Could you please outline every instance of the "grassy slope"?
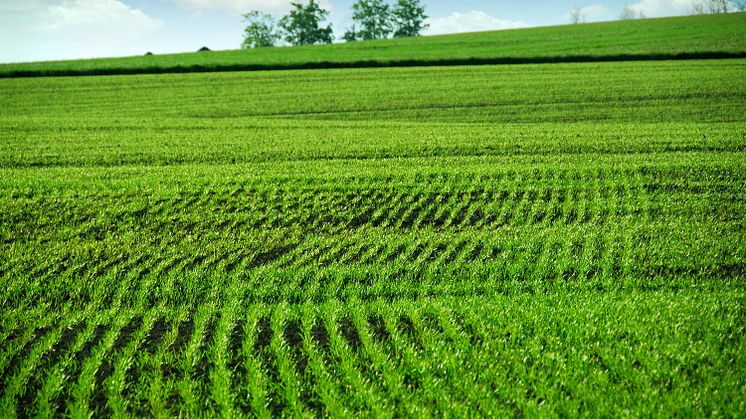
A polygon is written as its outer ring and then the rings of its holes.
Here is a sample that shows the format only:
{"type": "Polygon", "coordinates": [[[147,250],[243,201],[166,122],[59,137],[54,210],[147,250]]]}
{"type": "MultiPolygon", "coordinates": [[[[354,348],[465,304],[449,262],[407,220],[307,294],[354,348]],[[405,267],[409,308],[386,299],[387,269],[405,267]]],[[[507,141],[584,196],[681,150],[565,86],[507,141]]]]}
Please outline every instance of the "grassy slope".
{"type": "Polygon", "coordinates": [[[168,75],[0,80],[0,276],[0,333],[7,343],[0,353],[0,412],[95,414],[285,414],[362,412],[377,416],[453,412],[465,415],[738,415],[746,406],[745,217],[746,88],[742,82],[746,60],[614,63],[168,75]]]}
{"type": "Polygon", "coordinates": [[[392,40],[321,46],[244,50],[119,58],[0,65],[0,76],[140,73],[174,71],[214,71],[234,69],[259,69],[346,66],[458,63],[549,62],[576,60],[597,60],[661,58],[688,55],[695,57],[706,55],[743,56],[746,52],[746,13],[683,17],[574,25],[392,40]]]}

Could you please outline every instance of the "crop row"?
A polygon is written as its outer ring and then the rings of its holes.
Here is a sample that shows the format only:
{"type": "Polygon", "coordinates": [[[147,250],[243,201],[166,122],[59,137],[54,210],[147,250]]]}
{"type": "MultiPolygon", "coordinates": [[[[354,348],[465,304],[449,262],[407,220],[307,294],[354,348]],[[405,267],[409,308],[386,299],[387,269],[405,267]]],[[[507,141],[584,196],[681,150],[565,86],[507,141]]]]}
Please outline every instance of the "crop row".
{"type": "MultiPolygon", "coordinates": [[[[737,222],[743,218],[743,201],[740,191],[746,182],[732,166],[720,167],[644,167],[631,170],[559,171],[541,170],[454,177],[436,175],[417,178],[393,177],[375,180],[371,177],[339,178],[321,182],[284,186],[273,184],[273,178],[254,175],[252,183],[242,184],[238,178],[222,183],[181,182],[179,189],[153,189],[165,180],[157,175],[137,175],[130,178],[125,189],[110,190],[106,183],[82,183],[86,190],[68,187],[62,195],[48,194],[37,177],[33,190],[23,193],[18,181],[11,182],[19,189],[5,189],[6,196],[0,199],[5,210],[1,216],[0,238],[6,243],[47,239],[100,238],[133,230],[146,234],[157,231],[165,233],[227,231],[238,234],[259,230],[292,228],[300,232],[337,232],[368,228],[404,230],[430,229],[443,230],[493,230],[509,226],[612,225],[623,221],[647,222],[682,219],[700,222],[737,222]]],[[[48,188],[53,191],[56,180],[51,179],[48,188]]],[[[93,168],[82,173],[94,173],[93,168]]]]}
{"type": "Polygon", "coordinates": [[[639,290],[691,288],[742,289],[746,275],[743,228],[740,224],[663,223],[619,223],[613,227],[567,227],[550,229],[536,226],[487,231],[439,232],[425,229],[404,233],[375,228],[331,235],[317,234],[305,235],[288,228],[242,235],[225,232],[205,232],[185,234],[124,232],[102,240],[69,240],[64,242],[17,244],[7,247],[0,264],[4,285],[0,306],[6,309],[43,305],[61,309],[69,305],[97,304],[103,308],[113,305],[153,307],[162,304],[194,304],[205,298],[221,299],[227,286],[242,290],[245,301],[271,303],[285,301],[294,303],[352,299],[397,301],[429,297],[490,295],[568,290],[639,290]]]}
{"type": "Polygon", "coordinates": [[[142,196],[137,185],[130,195],[120,192],[110,195],[89,185],[88,193],[54,197],[41,194],[11,196],[1,199],[5,208],[1,238],[7,243],[47,239],[100,238],[132,230],[144,233],[159,231],[168,233],[226,231],[237,234],[260,230],[293,228],[299,232],[338,232],[370,227],[399,230],[435,229],[440,230],[496,230],[502,227],[534,225],[547,227],[577,225],[603,226],[623,222],[653,222],[680,219],[702,222],[728,222],[742,220],[743,204],[740,193],[744,183],[728,171],[710,170],[693,171],[700,179],[674,177],[668,172],[660,179],[658,173],[623,175],[611,172],[594,177],[571,180],[556,179],[511,181],[482,178],[461,183],[429,183],[421,188],[402,186],[394,180],[364,187],[344,182],[332,183],[325,187],[286,187],[282,188],[185,185],[179,194],[154,192],[142,196]]]}
{"type": "Polygon", "coordinates": [[[323,301],[336,298],[406,300],[417,296],[486,295],[547,289],[668,289],[683,286],[742,286],[745,273],[743,248],[744,178],[738,167],[739,154],[679,154],[658,157],[612,158],[612,164],[593,162],[567,167],[562,163],[485,164],[483,160],[443,160],[427,171],[408,172],[409,164],[342,167],[337,171],[333,163],[310,163],[293,167],[302,176],[271,165],[263,174],[255,166],[151,168],[64,168],[7,170],[2,194],[0,275],[7,285],[2,298],[4,307],[97,302],[101,305],[196,301],[242,279],[248,302],[323,301]]]}
{"type": "Polygon", "coordinates": [[[364,413],[380,416],[458,413],[471,415],[549,413],[541,400],[562,400],[548,408],[554,413],[572,414],[589,409],[629,409],[640,412],[737,413],[744,402],[738,369],[744,367],[743,294],[654,293],[641,298],[582,293],[573,295],[425,300],[420,302],[301,305],[247,305],[237,294],[222,304],[204,304],[191,309],[157,308],[142,310],[87,310],[64,316],[37,314],[11,323],[5,314],[0,328],[5,344],[0,354],[0,381],[4,386],[0,408],[2,415],[172,415],[210,413],[228,415],[352,415],[364,413]],[[705,397],[687,399],[688,389],[679,379],[682,373],[693,383],[717,370],[718,382],[700,381],[698,387],[705,397]],[[639,394],[636,386],[648,387],[654,394],[639,394]],[[585,380],[568,374],[583,373],[585,380]],[[608,398],[615,403],[595,403],[608,398]]]}
{"type": "Polygon", "coordinates": [[[87,119],[98,118],[116,122],[123,118],[137,118],[151,121],[155,118],[206,119],[246,118],[326,120],[515,123],[643,122],[736,122],[744,118],[741,108],[746,92],[740,77],[744,70],[744,59],[688,62],[648,62],[514,66],[451,67],[400,69],[345,70],[312,72],[221,73],[192,75],[162,75],[0,80],[0,115],[13,116],[87,119]]]}
{"type": "Polygon", "coordinates": [[[187,194],[174,198],[96,198],[55,201],[44,199],[6,201],[6,212],[1,218],[6,224],[2,230],[5,242],[31,240],[62,234],[67,237],[100,237],[129,230],[148,231],[223,231],[244,232],[263,229],[290,228],[308,232],[351,230],[367,227],[377,227],[404,230],[425,228],[444,229],[478,229],[493,230],[507,226],[538,225],[548,226],[582,224],[604,225],[632,218],[652,221],[681,216],[721,221],[740,220],[740,208],[734,191],[723,191],[718,194],[722,204],[734,209],[731,213],[712,206],[712,198],[701,194],[680,192],[671,197],[663,194],[651,194],[639,186],[618,185],[614,187],[579,189],[560,188],[452,191],[390,191],[373,189],[354,191],[304,190],[246,192],[244,196],[207,193],[196,195],[187,194]],[[688,198],[688,202],[674,201],[681,197],[688,198]]]}
{"type": "Polygon", "coordinates": [[[491,157],[540,158],[550,156],[637,156],[645,154],[736,153],[745,151],[743,122],[682,124],[660,123],[548,124],[520,124],[496,127],[489,125],[431,125],[413,124],[401,125],[361,123],[303,123],[281,124],[276,121],[235,121],[218,124],[211,120],[193,119],[177,121],[166,119],[149,122],[129,120],[130,125],[112,124],[110,120],[80,121],[37,119],[30,121],[8,117],[1,128],[5,146],[0,150],[0,167],[15,168],[74,167],[104,167],[134,165],[233,164],[276,163],[285,162],[299,164],[312,161],[339,160],[380,160],[390,158],[439,159],[457,157],[487,158],[491,157]]]}

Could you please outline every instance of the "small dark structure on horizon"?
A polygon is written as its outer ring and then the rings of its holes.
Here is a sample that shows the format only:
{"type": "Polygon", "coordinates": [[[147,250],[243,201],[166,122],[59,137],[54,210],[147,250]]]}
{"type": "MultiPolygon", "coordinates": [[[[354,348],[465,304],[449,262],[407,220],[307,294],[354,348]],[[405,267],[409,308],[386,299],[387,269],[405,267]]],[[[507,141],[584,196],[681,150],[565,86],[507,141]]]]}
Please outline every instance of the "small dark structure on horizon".
{"type": "Polygon", "coordinates": [[[205,46],[201,48],[197,51],[200,52],[208,52],[212,51],[207,47],[205,46]]]}
{"type": "Polygon", "coordinates": [[[155,55],[151,52],[147,52],[146,51],[145,56],[150,56],[155,55]]]}

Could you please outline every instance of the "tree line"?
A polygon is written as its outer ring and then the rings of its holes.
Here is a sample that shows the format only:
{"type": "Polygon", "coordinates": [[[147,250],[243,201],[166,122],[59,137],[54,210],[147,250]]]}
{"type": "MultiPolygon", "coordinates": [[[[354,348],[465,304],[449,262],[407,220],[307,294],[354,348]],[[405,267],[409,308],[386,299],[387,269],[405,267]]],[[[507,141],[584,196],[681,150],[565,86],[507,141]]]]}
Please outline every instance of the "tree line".
{"type": "MultiPolygon", "coordinates": [[[[291,12],[277,20],[271,15],[254,10],[242,15],[247,25],[244,31],[244,39],[242,47],[247,48],[269,47],[277,45],[281,41],[294,45],[306,45],[332,43],[334,39],[332,25],[325,23],[329,13],[314,0],[310,0],[307,4],[300,2],[291,2],[291,12]]],[[[393,5],[384,0],[357,0],[353,5],[353,24],[344,34],[341,39],[347,42],[364,40],[383,39],[390,37],[402,37],[419,36],[427,27],[425,9],[420,0],[397,0],[393,5]]]]}
{"type": "MultiPolygon", "coordinates": [[[[701,14],[711,14],[728,13],[736,11],[746,11],[746,0],[702,0],[693,4],[690,14],[696,15],[701,14]]],[[[646,17],[643,11],[635,8],[626,3],[619,16],[620,20],[644,19],[646,17]]],[[[585,15],[582,8],[576,7],[569,13],[570,22],[574,24],[585,23],[585,15]]]]}
{"type": "Polygon", "coordinates": [[[703,0],[693,5],[692,14],[711,14],[728,13],[736,11],[746,11],[746,0],[703,0]]]}

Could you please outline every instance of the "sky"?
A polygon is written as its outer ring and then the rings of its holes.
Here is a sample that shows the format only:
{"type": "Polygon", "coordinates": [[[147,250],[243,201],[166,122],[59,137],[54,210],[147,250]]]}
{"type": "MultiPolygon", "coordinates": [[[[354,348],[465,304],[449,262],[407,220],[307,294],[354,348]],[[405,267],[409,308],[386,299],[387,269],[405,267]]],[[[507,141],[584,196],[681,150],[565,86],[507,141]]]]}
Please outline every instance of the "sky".
{"type": "MultiPolygon", "coordinates": [[[[140,55],[150,51],[157,54],[195,51],[204,46],[214,50],[236,49],[241,46],[243,26],[241,13],[251,10],[259,10],[280,17],[290,9],[290,0],[0,0],[0,63],[140,55]]],[[[649,18],[690,14],[694,4],[703,0],[443,0],[424,0],[429,26],[426,35],[553,25],[569,23],[571,9],[581,8],[587,22],[615,20],[626,3],[649,18]]],[[[350,26],[353,0],[318,0],[330,13],[329,21],[338,37],[350,26]]]]}

